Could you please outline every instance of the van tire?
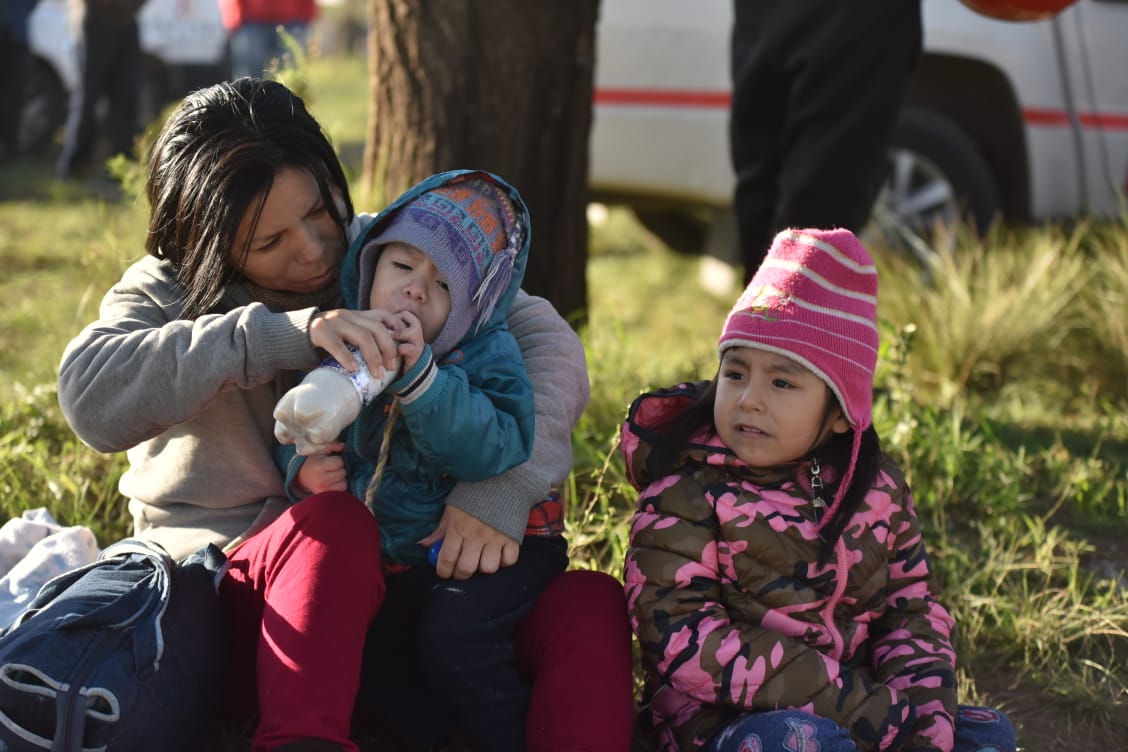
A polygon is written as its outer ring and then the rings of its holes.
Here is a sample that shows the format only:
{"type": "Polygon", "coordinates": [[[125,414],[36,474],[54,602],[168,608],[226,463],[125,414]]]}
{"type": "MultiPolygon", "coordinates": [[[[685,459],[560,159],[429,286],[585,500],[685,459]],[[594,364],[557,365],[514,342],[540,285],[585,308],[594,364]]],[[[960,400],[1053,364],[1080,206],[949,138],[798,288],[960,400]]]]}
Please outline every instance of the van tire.
{"type": "Polygon", "coordinates": [[[999,214],[1000,204],[996,182],[988,163],[971,138],[952,120],[940,112],[910,105],[903,110],[896,123],[890,144],[890,172],[879,200],[885,202],[884,208],[916,232],[926,232],[936,220],[948,222],[958,217],[978,232],[984,233],[999,214]],[[931,202],[925,207],[916,202],[923,197],[926,187],[938,192],[941,183],[945,184],[949,193],[945,202],[931,202]],[[909,161],[901,161],[898,175],[898,159],[909,161]]]}

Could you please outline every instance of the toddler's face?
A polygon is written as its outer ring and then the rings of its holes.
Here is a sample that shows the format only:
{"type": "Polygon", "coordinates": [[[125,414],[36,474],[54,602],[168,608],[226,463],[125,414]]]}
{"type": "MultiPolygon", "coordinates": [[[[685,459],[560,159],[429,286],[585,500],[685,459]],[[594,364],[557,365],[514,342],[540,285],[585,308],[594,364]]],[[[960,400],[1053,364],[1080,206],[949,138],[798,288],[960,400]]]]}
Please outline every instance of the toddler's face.
{"type": "Polygon", "coordinates": [[[792,462],[802,457],[831,433],[845,433],[850,427],[840,409],[836,409],[828,426],[823,426],[828,402],[831,396],[825,383],[809,369],[782,355],[752,348],[736,347],[726,351],[720,366],[714,410],[714,421],[720,438],[742,460],[753,468],[765,468],[792,462]]]}
{"type": "Polygon", "coordinates": [[[451,308],[450,291],[445,278],[424,252],[413,246],[400,242],[392,242],[385,246],[377,259],[369,300],[369,309],[379,309],[394,313],[409,311],[420,320],[425,342],[433,342],[447,321],[451,308]]]}

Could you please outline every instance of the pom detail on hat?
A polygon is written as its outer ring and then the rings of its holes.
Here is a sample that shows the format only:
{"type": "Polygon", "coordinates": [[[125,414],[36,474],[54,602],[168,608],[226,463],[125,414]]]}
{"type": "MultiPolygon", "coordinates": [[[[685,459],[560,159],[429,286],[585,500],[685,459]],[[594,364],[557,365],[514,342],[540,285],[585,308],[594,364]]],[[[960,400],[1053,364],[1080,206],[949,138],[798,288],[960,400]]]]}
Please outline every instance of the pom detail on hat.
{"type": "Polygon", "coordinates": [[[831,519],[853,477],[862,433],[872,424],[872,394],[879,342],[876,312],[878,277],[872,258],[854,234],[848,230],[791,229],[777,233],[766,257],[728,315],[719,340],[719,355],[734,347],[748,347],[777,353],[802,364],[826,383],[835,396],[854,432],[850,461],[823,521],[831,519]]]}

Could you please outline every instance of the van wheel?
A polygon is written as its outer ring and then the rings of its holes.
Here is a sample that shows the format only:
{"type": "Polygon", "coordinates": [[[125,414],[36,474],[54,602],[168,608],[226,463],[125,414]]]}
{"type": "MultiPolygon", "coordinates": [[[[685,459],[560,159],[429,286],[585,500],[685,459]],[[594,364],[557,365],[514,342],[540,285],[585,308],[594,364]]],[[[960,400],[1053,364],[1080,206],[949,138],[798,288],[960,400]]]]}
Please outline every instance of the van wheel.
{"type": "Polygon", "coordinates": [[[951,227],[960,219],[979,232],[985,231],[999,212],[998,190],[988,164],[972,140],[953,120],[938,112],[911,106],[902,112],[895,127],[888,152],[888,174],[875,208],[875,218],[880,223],[891,221],[918,235],[928,235],[940,225],[951,227]]]}
{"type": "Polygon", "coordinates": [[[25,99],[18,134],[20,152],[31,153],[39,152],[53,142],[56,135],[63,126],[67,111],[67,94],[62,84],[52,70],[40,59],[32,59],[24,90],[25,99]]]}

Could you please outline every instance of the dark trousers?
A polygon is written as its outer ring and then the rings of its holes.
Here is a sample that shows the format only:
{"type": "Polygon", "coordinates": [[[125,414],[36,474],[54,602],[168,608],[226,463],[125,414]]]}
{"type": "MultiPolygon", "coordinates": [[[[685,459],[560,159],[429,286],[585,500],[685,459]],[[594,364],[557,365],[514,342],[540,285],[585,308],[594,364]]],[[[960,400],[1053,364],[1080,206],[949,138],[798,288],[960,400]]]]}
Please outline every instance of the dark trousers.
{"type": "Polygon", "coordinates": [[[0,102],[7,103],[7,111],[0,118],[0,157],[15,154],[19,147],[19,130],[23,107],[26,81],[30,70],[31,56],[26,37],[6,24],[0,24],[0,102]]]}
{"type": "Polygon", "coordinates": [[[107,17],[97,11],[86,11],[82,25],[82,35],[77,45],[79,83],[71,93],[63,148],[58,160],[56,171],[60,177],[69,177],[92,156],[96,132],[96,105],[104,95],[108,100],[107,137],[112,154],[129,154],[138,128],[138,99],[143,61],[136,18],[107,17]]]}
{"type": "Polygon", "coordinates": [[[453,733],[477,752],[524,751],[531,682],[519,669],[512,636],[519,621],[528,614],[550,581],[567,567],[566,543],[563,539],[527,537],[523,543],[518,563],[492,574],[478,574],[466,580],[441,579],[427,566],[387,576],[387,596],[368,633],[355,718],[358,735],[375,729],[394,738],[408,749],[426,749],[440,744],[453,733]]]}
{"type": "Polygon", "coordinates": [[[730,127],[731,157],[737,180],[734,202],[746,281],[756,271],[776,232],[785,228],[845,228],[858,232],[867,220],[884,175],[886,148],[922,41],[920,0],[866,0],[860,3],[837,0],[734,0],[731,58],[733,93],[730,127]]]}

